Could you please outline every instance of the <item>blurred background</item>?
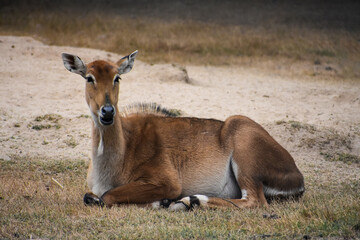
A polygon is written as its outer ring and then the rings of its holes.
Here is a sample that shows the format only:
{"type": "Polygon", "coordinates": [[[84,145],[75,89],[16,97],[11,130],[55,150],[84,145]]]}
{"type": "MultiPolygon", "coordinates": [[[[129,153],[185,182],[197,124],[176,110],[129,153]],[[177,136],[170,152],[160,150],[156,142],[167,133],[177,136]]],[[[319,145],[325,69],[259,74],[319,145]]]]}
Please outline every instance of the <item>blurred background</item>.
{"type": "Polygon", "coordinates": [[[0,0],[0,35],[31,36],[47,44],[54,45],[66,45],[101,49],[121,54],[127,54],[138,48],[140,52],[139,59],[151,63],[169,63],[203,65],[232,65],[266,68],[270,70],[283,69],[283,73],[290,69],[294,74],[331,77],[357,80],[360,75],[360,1],[336,1],[308,0],[302,1],[268,0],[243,1],[227,0],[170,1],[162,0],[78,0],[0,0]]]}

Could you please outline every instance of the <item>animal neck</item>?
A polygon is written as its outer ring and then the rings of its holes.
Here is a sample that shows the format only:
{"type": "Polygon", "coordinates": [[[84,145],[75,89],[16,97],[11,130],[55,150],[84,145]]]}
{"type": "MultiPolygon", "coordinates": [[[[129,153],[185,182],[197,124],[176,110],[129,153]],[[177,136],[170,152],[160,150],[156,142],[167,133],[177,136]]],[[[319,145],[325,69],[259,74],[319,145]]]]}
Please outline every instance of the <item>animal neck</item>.
{"type": "Polygon", "coordinates": [[[93,121],[92,131],[93,149],[92,165],[89,182],[88,181],[89,186],[96,195],[101,196],[103,193],[117,185],[122,184],[122,180],[119,176],[123,170],[124,164],[125,141],[123,133],[122,125],[120,116],[115,116],[114,123],[110,126],[102,126],[98,123],[93,121]]]}
{"type": "Polygon", "coordinates": [[[111,158],[121,161],[123,158],[125,146],[125,139],[123,133],[122,125],[120,116],[116,115],[114,118],[114,123],[110,126],[101,126],[98,124],[93,123],[93,137],[92,135],[93,143],[93,159],[98,158],[102,156],[107,156],[111,155],[111,158]]]}

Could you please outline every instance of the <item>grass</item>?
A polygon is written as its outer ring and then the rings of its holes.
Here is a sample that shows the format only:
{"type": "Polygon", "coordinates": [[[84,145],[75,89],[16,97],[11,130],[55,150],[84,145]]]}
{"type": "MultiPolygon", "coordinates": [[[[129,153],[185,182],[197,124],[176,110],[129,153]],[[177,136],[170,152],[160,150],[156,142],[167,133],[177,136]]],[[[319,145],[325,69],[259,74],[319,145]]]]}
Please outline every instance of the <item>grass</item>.
{"type": "Polygon", "coordinates": [[[326,160],[331,161],[340,161],[349,164],[354,164],[352,163],[359,164],[360,164],[360,156],[355,155],[347,153],[342,152],[330,153],[326,153],[322,152],[319,154],[323,155],[326,160]]]}
{"type": "MultiPolygon", "coordinates": [[[[59,129],[61,128],[61,124],[60,126],[59,122],[62,118],[63,117],[57,114],[46,114],[44,115],[38,116],[33,120],[38,123],[30,124],[27,126],[32,128],[33,129],[39,131],[44,129],[48,129],[52,128],[59,129]],[[44,122],[46,123],[43,123],[44,122]]],[[[20,127],[20,126],[21,125],[17,126],[20,127]]]]}
{"type": "MultiPolygon", "coordinates": [[[[310,63],[309,77],[333,72],[342,79],[351,78],[360,79],[359,13],[360,4],[346,1],[339,4],[334,1],[318,2],[306,1],[299,5],[292,1],[222,1],[220,5],[217,1],[167,1],[153,1],[150,6],[145,2],[108,1],[106,6],[92,2],[78,1],[22,1],[13,0],[0,3],[0,35],[29,35],[48,44],[97,48],[121,54],[129,53],[136,49],[140,50],[139,59],[151,63],[167,62],[180,64],[252,66],[275,69],[296,69],[299,63],[310,63]],[[335,67],[336,71],[313,72],[313,65],[327,69],[335,67]]],[[[108,209],[85,207],[82,202],[83,194],[88,190],[85,183],[87,163],[81,159],[70,159],[62,161],[31,156],[21,157],[14,155],[8,160],[0,159],[0,239],[56,238],[83,239],[262,239],[360,238],[360,185],[358,179],[350,180],[330,173],[326,181],[314,180],[324,170],[312,163],[313,168],[305,169],[306,193],[299,202],[274,203],[266,208],[237,210],[233,209],[201,210],[174,213],[163,210],[144,209],[133,206],[125,206],[108,209]],[[52,179],[56,179],[64,188],[55,183],[52,179]]],[[[335,132],[326,131],[316,138],[312,135],[320,131],[313,126],[295,121],[278,121],[277,125],[282,125],[299,139],[300,144],[306,149],[315,148],[327,158],[340,162],[356,162],[359,158],[346,152],[352,145],[351,138],[335,132]],[[326,151],[332,148],[338,152],[326,151]]],[[[29,126],[38,130],[60,126],[61,115],[47,114],[36,117],[29,126]]],[[[70,136],[65,142],[69,147],[76,147],[78,143],[70,136]]],[[[90,118],[87,114],[78,118],[90,118]]],[[[14,127],[21,127],[20,123],[15,123],[14,127]]],[[[307,72],[299,69],[301,75],[307,72]]],[[[44,137],[43,144],[49,144],[44,137]]]]}
{"type": "Polygon", "coordinates": [[[82,196],[87,190],[85,183],[87,164],[82,160],[69,160],[63,161],[12,156],[10,161],[0,160],[0,178],[2,183],[0,187],[0,209],[1,213],[0,222],[0,238],[18,239],[35,238],[48,238],[111,239],[115,238],[130,239],[243,239],[262,239],[266,238],[277,239],[296,239],[324,237],[342,237],[349,238],[360,237],[358,212],[360,211],[360,201],[358,197],[360,192],[360,184],[356,181],[346,184],[338,184],[335,190],[330,181],[324,185],[315,185],[309,186],[303,198],[298,202],[273,203],[268,208],[246,209],[242,210],[228,209],[209,210],[200,209],[190,212],[179,212],[175,213],[162,210],[143,209],[132,206],[115,207],[110,209],[93,207],[85,207],[82,202],[82,196]],[[65,187],[60,187],[50,179],[55,179],[65,187]],[[263,216],[276,215],[276,218],[268,218],[263,216]]]}
{"type": "MultiPolygon", "coordinates": [[[[151,63],[167,62],[183,64],[214,65],[232,65],[265,67],[270,62],[276,62],[268,69],[290,67],[299,62],[317,63],[324,64],[324,68],[331,64],[336,66],[335,76],[346,78],[357,78],[360,74],[358,66],[360,50],[358,42],[360,30],[354,22],[358,21],[359,4],[349,3],[338,6],[333,1],[314,6],[310,3],[305,3],[301,6],[293,6],[294,3],[281,2],[274,4],[260,1],[244,4],[229,1],[225,4],[219,4],[215,1],[207,2],[207,10],[202,3],[186,6],[181,1],[177,2],[179,10],[174,12],[173,3],[167,4],[156,0],[151,7],[139,2],[131,5],[119,5],[110,1],[107,5],[101,6],[102,11],[95,11],[100,7],[95,4],[70,3],[66,1],[58,5],[56,0],[51,3],[30,3],[13,1],[1,8],[0,34],[29,35],[53,45],[66,45],[95,48],[122,54],[130,53],[136,49],[140,50],[139,59],[151,63]],[[338,7],[344,8],[344,12],[332,11],[338,7]],[[324,11],[312,11],[316,6],[324,11]],[[252,6],[257,6],[257,11],[253,11],[252,6]],[[238,10],[242,10],[241,16],[238,10]]],[[[312,66],[305,70],[299,70],[302,75],[317,76],[322,74],[313,72],[312,66]]],[[[328,77],[332,77],[327,72],[322,71],[328,77]]]]}
{"type": "Polygon", "coordinates": [[[284,125],[288,126],[289,125],[291,130],[299,130],[303,129],[312,134],[316,132],[317,131],[315,126],[308,124],[302,123],[298,121],[290,120],[289,121],[279,120],[280,121],[276,121],[276,125],[284,125]]]}
{"type": "Polygon", "coordinates": [[[46,115],[37,116],[35,119],[35,121],[40,122],[45,121],[49,121],[54,123],[58,123],[58,121],[62,119],[62,116],[57,114],[44,114],[46,115]]]}
{"type": "Polygon", "coordinates": [[[74,137],[70,135],[68,139],[64,141],[66,145],[72,148],[75,148],[78,144],[74,137]]]}

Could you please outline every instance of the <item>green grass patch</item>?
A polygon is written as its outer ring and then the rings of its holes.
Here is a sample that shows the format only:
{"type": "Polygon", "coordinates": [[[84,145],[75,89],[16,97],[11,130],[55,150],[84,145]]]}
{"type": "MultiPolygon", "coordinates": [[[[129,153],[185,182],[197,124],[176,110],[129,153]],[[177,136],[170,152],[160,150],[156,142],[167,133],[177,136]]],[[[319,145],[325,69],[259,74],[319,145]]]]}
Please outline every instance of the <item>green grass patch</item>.
{"type": "Polygon", "coordinates": [[[296,130],[303,129],[304,129],[310,132],[310,133],[314,133],[316,130],[315,126],[308,124],[303,123],[296,121],[291,120],[289,121],[288,122],[293,129],[298,129],[296,130]]]}
{"type": "Polygon", "coordinates": [[[44,114],[46,115],[37,116],[34,120],[38,122],[47,121],[53,122],[54,123],[58,123],[58,121],[62,119],[62,116],[57,114],[44,114]]]}
{"type": "Polygon", "coordinates": [[[28,127],[32,127],[30,128],[39,131],[44,129],[48,129],[52,128],[59,129],[61,128],[61,124],[60,126],[59,122],[62,118],[63,119],[61,115],[55,114],[47,114],[39,116],[38,116],[33,120],[37,123],[32,123],[28,124],[28,127]]]}
{"type": "Polygon", "coordinates": [[[66,140],[64,141],[66,145],[72,148],[74,148],[79,144],[75,139],[73,136],[71,136],[66,140]]]}
{"type": "Polygon", "coordinates": [[[276,125],[286,125],[289,129],[294,130],[299,130],[303,129],[307,131],[312,134],[316,132],[317,130],[315,126],[308,124],[299,122],[299,121],[290,120],[288,121],[280,120],[275,122],[276,125]]]}
{"type": "Polygon", "coordinates": [[[360,164],[360,156],[347,153],[342,152],[330,153],[326,153],[322,152],[320,153],[326,160],[331,161],[339,162],[337,161],[343,162],[349,164],[360,164]]]}

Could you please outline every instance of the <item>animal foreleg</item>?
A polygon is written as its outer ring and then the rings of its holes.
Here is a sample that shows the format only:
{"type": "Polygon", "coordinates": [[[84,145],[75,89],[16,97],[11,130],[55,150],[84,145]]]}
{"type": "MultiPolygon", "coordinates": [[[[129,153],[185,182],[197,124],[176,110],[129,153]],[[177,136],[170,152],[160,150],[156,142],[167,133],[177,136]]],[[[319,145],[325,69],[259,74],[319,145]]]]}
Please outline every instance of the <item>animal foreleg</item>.
{"type": "Polygon", "coordinates": [[[134,182],[128,184],[111,189],[102,195],[100,199],[103,201],[106,206],[110,207],[115,204],[146,204],[163,199],[169,199],[176,198],[179,194],[175,188],[171,189],[167,186],[162,184],[156,184],[140,182],[134,182]]]}
{"type": "Polygon", "coordinates": [[[101,198],[100,198],[91,192],[85,194],[83,200],[85,205],[90,206],[102,206],[100,207],[104,206],[104,204],[101,198]]]}

